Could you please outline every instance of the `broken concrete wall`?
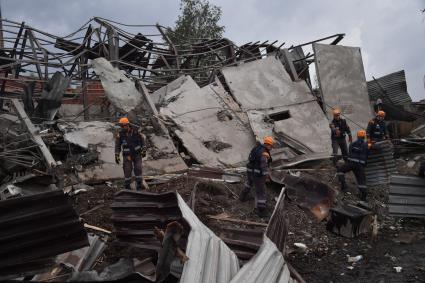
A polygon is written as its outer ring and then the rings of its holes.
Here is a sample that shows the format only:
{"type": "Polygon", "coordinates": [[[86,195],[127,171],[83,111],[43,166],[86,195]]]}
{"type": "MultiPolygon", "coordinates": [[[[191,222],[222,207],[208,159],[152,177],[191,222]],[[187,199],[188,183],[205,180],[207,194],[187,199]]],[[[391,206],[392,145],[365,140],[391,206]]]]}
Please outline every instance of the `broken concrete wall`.
{"type": "Polygon", "coordinates": [[[155,105],[159,106],[163,103],[166,96],[174,97],[177,95],[176,91],[180,93],[183,92],[191,90],[200,89],[200,88],[194,80],[189,76],[184,75],[171,82],[165,86],[152,93],[151,96],[152,100],[155,105]]]}
{"type": "MultiPolygon", "coordinates": [[[[89,122],[67,123],[62,123],[57,126],[65,133],[64,136],[65,141],[78,145],[84,148],[88,148],[89,144],[96,145],[99,155],[100,165],[89,168],[78,174],[79,178],[85,183],[98,182],[114,179],[119,179],[124,177],[122,168],[122,164],[115,164],[114,131],[114,123],[95,121],[89,122]]],[[[152,138],[155,142],[153,147],[148,149],[148,157],[143,162],[143,175],[154,175],[185,171],[187,167],[176,151],[174,146],[171,140],[164,137],[152,137],[148,136],[148,139],[152,138]],[[161,150],[163,151],[161,157],[153,156],[153,152],[158,152],[161,150]]]]}
{"type": "MultiPolygon", "coordinates": [[[[160,110],[161,114],[171,119],[177,125],[178,129],[173,132],[180,138],[184,146],[195,159],[201,163],[208,166],[235,166],[244,164],[251,148],[254,146],[255,142],[252,132],[239,118],[239,117],[227,104],[222,98],[227,95],[222,85],[218,81],[199,89],[194,89],[186,91],[177,89],[169,93],[165,96],[164,105],[160,110]]],[[[189,76],[186,80],[192,80],[189,76]]]]}
{"type": "Polygon", "coordinates": [[[92,61],[94,70],[101,80],[102,86],[109,101],[119,110],[126,113],[136,108],[142,101],[142,96],[136,88],[134,82],[126,76],[124,71],[118,69],[113,67],[110,62],[103,58],[98,58],[92,61]]]}
{"type": "Polygon", "coordinates": [[[354,134],[360,129],[367,127],[368,122],[372,117],[372,111],[370,104],[365,76],[360,48],[332,45],[320,44],[314,43],[313,47],[316,59],[316,68],[324,103],[327,105],[326,109],[329,119],[332,119],[332,107],[340,108],[354,134]]]}
{"type": "Polygon", "coordinates": [[[273,133],[282,135],[292,140],[308,151],[313,152],[330,152],[330,132],[327,119],[304,81],[293,82],[279,59],[272,56],[266,58],[232,67],[223,68],[222,73],[235,99],[248,114],[251,126],[255,134],[260,138],[273,133]]]}

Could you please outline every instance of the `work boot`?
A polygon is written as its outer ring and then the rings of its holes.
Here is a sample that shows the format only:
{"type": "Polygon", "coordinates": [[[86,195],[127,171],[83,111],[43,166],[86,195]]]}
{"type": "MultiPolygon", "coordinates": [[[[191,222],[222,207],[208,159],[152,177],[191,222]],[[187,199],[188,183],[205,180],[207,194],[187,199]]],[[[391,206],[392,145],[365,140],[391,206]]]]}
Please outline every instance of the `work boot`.
{"type": "Polygon", "coordinates": [[[137,182],[136,185],[136,190],[138,191],[142,191],[142,182],[137,182]]]}
{"type": "Polygon", "coordinates": [[[239,196],[239,200],[242,202],[246,202],[248,200],[249,190],[248,192],[244,190],[242,190],[239,196]]]}
{"type": "Polygon", "coordinates": [[[260,218],[264,218],[268,216],[267,215],[266,208],[260,207],[259,209],[258,207],[254,210],[255,212],[260,218]]]}
{"type": "Polygon", "coordinates": [[[127,190],[131,190],[131,187],[129,183],[127,186],[127,184],[123,187],[127,190]]]}
{"type": "Polygon", "coordinates": [[[365,192],[360,192],[360,200],[366,202],[367,200],[367,193],[365,192]]]}

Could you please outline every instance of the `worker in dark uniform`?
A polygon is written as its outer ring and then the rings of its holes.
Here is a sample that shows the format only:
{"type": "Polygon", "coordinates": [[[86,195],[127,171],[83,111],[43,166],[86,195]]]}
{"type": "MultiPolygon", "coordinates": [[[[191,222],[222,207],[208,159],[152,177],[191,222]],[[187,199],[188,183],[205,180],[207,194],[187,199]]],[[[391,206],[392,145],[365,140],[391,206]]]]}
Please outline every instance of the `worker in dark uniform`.
{"type": "Polygon", "coordinates": [[[261,217],[266,217],[266,196],[265,185],[268,178],[270,178],[270,165],[272,160],[271,158],[270,151],[273,146],[273,138],[269,136],[266,136],[263,141],[263,144],[257,143],[255,147],[251,150],[248,161],[247,168],[247,181],[244,188],[241,193],[239,199],[242,201],[247,201],[251,188],[255,186],[256,198],[256,213],[261,217]]]}
{"type": "Polygon", "coordinates": [[[125,189],[131,189],[130,186],[132,178],[132,174],[133,168],[136,181],[136,189],[141,191],[142,187],[142,158],[144,154],[143,148],[144,146],[144,139],[143,135],[139,132],[137,128],[131,126],[129,122],[128,118],[124,117],[119,120],[119,124],[121,128],[119,132],[117,133],[115,141],[115,160],[118,165],[120,162],[120,153],[122,148],[123,161],[124,181],[125,189]]]}
{"type": "Polygon", "coordinates": [[[345,180],[345,172],[353,171],[357,182],[357,186],[360,192],[360,198],[362,201],[366,201],[367,194],[367,190],[365,173],[365,169],[368,153],[368,146],[365,140],[366,136],[366,132],[363,130],[359,130],[357,134],[358,139],[349,146],[349,152],[348,161],[344,165],[337,167],[337,175],[339,180],[341,184],[341,190],[345,190],[347,186],[345,180]]]}
{"type": "Polygon", "coordinates": [[[338,148],[340,148],[343,158],[346,162],[348,153],[346,139],[346,134],[350,143],[352,142],[352,136],[351,131],[345,119],[341,118],[341,111],[338,109],[333,109],[333,119],[330,124],[331,132],[331,137],[333,153],[333,162],[335,166],[337,161],[338,148]]]}
{"type": "Polygon", "coordinates": [[[375,118],[369,121],[367,128],[367,136],[369,143],[373,144],[377,142],[382,141],[388,138],[387,133],[388,135],[387,131],[384,119],[385,119],[385,112],[381,110],[376,113],[377,114],[375,118]]]}

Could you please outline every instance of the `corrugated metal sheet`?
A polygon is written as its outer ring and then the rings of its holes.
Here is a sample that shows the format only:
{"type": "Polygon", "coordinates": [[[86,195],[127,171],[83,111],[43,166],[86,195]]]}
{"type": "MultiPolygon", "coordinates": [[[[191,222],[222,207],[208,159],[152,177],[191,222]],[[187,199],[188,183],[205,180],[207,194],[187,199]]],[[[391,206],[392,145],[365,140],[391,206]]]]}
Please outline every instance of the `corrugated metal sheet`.
{"type": "Polygon", "coordinates": [[[412,102],[412,100],[409,95],[407,91],[407,87],[405,74],[404,70],[401,70],[376,79],[376,81],[374,80],[367,82],[368,92],[371,100],[375,101],[379,98],[381,98],[385,104],[385,102],[397,105],[403,105],[412,102]],[[383,93],[382,89],[384,90],[385,94],[383,93]]]}
{"type": "Polygon", "coordinates": [[[366,175],[366,182],[368,186],[383,184],[388,184],[390,180],[391,175],[396,172],[396,165],[393,156],[394,151],[392,143],[389,141],[382,141],[384,142],[376,143],[375,147],[380,149],[374,149],[370,150],[365,171],[366,175]]]}
{"type": "Polygon", "coordinates": [[[257,253],[261,246],[263,241],[263,236],[264,232],[261,228],[259,229],[247,229],[227,228],[223,228],[220,234],[220,238],[235,252],[240,261],[245,261],[249,260],[257,253]]]}
{"type": "Polygon", "coordinates": [[[425,217],[425,179],[420,177],[403,175],[392,175],[391,178],[389,196],[388,208],[390,214],[395,216],[412,217],[425,217]]]}
{"type": "Polygon", "coordinates": [[[113,213],[111,219],[115,229],[116,237],[123,243],[129,244],[135,247],[154,252],[160,251],[161,243],[154,234],[154,226],[164,230],[169,222],[177,221],[181,224],[186,226],[185,232],[189,230],[187,224],[184,223],[177,201],[176,194],[172,192],[159,194],[143,192],[125,191],[123,190],[116,193],[114,198],[114,202],[111,206],[113,213]]]}
{"type": "Polygon", "coordinates": [[[17,277],[43,267],[48,267],[52,257],[59,254],[77,249],[88,245],[88,240],[86,232],[77,214],[62,191],[57,190],[40,194],[5,200],[0,202],[0,279],[17,277]]]}

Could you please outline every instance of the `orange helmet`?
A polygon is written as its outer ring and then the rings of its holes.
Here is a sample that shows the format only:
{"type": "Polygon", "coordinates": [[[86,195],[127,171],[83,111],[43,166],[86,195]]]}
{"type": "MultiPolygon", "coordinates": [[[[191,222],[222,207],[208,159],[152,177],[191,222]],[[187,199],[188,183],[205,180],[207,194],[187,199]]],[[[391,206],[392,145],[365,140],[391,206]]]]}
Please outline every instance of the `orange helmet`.
{"type": "Polygon", "coordinates": [[[357,137],[360,138],[365,138],[366,136],[366,131],[362,129],[357,132],[357,137]]]}
{"type": "Polygon", "coordinates": [[[333,109],[333,114],[334,116],[339,115],[341,114],[341,110],[337,108],[333,109]]]}
{"type": "Polygon", "coordinates": [[[273,146],[274,140],[273,141],[273,137],[270,136],[266,136],[265,138],[264,136],[263,144],[267,144],[268,145],[273,146]]]}
{"type": "Polygon", "coordinates": [[[379,112],[378,110],[377,116],[382,117],[384,118],[386,114],[385,113],[384,111],[380,110],[379,112]]]}
{"type": "Polygon", "coordinates": [[[129,124],[129,119],[127,117],[123,117],[119,119],[119,124],[124,125],[129,124]]]}

